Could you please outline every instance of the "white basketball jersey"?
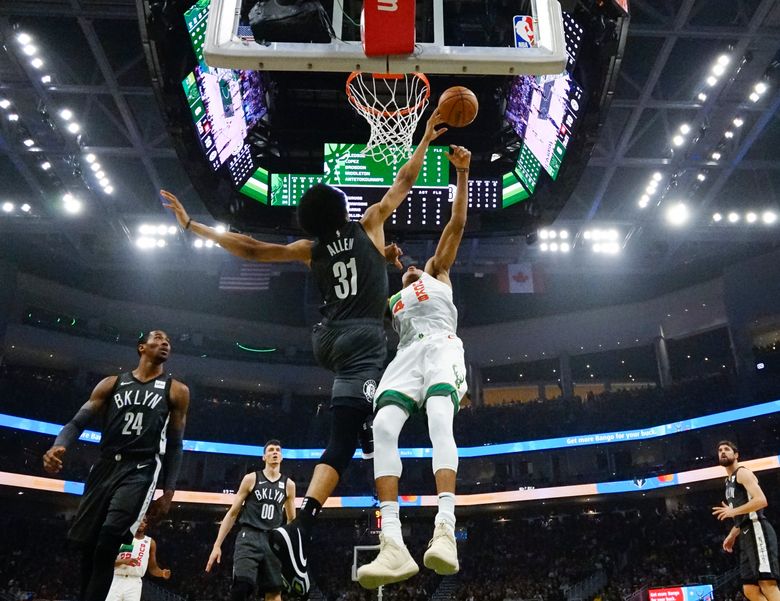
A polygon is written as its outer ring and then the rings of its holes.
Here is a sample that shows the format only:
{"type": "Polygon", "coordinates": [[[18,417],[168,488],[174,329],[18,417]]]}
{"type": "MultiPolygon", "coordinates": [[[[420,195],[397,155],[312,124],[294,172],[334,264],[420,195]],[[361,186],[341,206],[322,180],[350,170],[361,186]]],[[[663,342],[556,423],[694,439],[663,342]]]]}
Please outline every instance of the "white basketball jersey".
{"type": "Polygon", "coordinates": [[[389,302],[393,317],[394,328],[400,335],[399,347],[405,346],[414,341],[436,334],[455,334],[457,329],[457,310],[453,302],[452,288],[424,271],[419,279],[392,297],[389,302]]]}
{"type": "Polygon", "coordinates": [[[135,566],[123,565],[115,567],[114,573],[118,575],[144,577],[148,566],[149,556],[151,548],[151,538],[146,536],[142,539],[133,538],[132,545],[132,552],[122,552],[117,556],[117,560],[133,558],[140,561],[139,565],[135,566]]]}

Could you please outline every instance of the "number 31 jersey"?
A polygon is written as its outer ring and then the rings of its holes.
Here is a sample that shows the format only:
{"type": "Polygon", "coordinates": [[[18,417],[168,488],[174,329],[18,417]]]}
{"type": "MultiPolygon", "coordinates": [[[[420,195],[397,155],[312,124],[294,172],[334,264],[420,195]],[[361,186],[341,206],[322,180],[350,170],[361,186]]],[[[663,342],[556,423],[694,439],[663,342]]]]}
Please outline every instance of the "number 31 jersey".
{"type": "Polygon", "coordinates": [[[269,531],[282,525],[284,516],[284,505],[287,499],[286,485],[288,478],[282,474],[276,481],[269,481],[262,471],[257,471],[255,485],[246,499],[238,520],[240,525],[251,527],[258,530],[269,531]]]}
{"type": "Polygon", "coordinates": [[[167,428],[169,417],[169,397],[172,378],[163,376],[144,383],[136,379],[131,372],[118,375],[113,391],[108,400],[100,446],[103,455],[118,454],[125,454],[142,457],[165,453],[167,428]]]}
{"type": "Polygon", "coordinates": [[[331,320],[341,320],[361,318],[383,319],[386,309],[386,301],[388,294],[388,283],[386,263],[385,259],[368,236],[360,222],[349,222],[327,239],[315,240],[311,250],[312,255],[311,268],[323,301],[320,310],[323,316],[331,320]]]}

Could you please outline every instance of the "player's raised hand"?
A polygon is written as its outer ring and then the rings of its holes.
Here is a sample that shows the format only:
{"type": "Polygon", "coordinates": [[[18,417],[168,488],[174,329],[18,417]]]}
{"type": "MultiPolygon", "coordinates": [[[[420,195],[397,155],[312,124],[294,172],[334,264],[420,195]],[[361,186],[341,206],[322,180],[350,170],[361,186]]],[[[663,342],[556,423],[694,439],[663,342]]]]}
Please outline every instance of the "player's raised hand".
{"type": "Polygon", "coordinates": [[[469,168],[471,157],[471,152],[463,146],[450,145],[450,152],[445,154],[452,165],[459,169],[469,168]]]}
{"type": "Polygon", "coordinates": [[[436,129],[436,126],[445,123],[437,107],[427,121],[424,137],[429,142],[433,141],[445,133],[449,129],[446,127],[436,129]]]}
{"type": "Polygon", "coordinates": [[[205,570],[206,572],[210,572],[215,562],[218,564],[221,564],[221,547],[214,547],[211,552],[205,570]]]}
{"type": "Polygon", "coordinates": [[[165,190],[160,190],[160,196],[167,202],[163,202],[163,206],[173,211],[180,226],[186,229],[190,219],[188,214],[179,200],[174,194],[165,190]]]}
{"type": "Polygon", "coordinates": [[[399,269],[403,269],[403,266],[400,261],[400,257],[404,254],[402,250],[397,244],[393,243],[385,247],[384,252],[385,257],[387,262],[393,265],[399,269]]]}
{"type": "Polygon", "coordinates": [[[43,457],[43,464],[46,472],[54,474],[59,473],[63,467],[63,457],[66,451],[65,446],[54,446],[45,453],[43,457]]]}

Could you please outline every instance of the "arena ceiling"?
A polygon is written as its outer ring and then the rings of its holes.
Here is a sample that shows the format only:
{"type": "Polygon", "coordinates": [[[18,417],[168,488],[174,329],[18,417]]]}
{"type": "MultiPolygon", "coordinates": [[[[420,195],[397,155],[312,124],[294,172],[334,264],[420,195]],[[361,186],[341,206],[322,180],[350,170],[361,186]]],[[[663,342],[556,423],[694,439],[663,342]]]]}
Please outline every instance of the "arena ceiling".
{"type": "MultiPolygon", "coordinates": [[[[773,0],[630,0],[631,17],[616,86],[588,164],[576,188],[553,226],[581,233],[588,228],[619,228],[626,244],[620,257],[597,256],[586,248],[566,255],[545,253],[519,236],[467,240],[457,269],[463,273],[490,272],[504,264],[531,260],[552,274],[628,274],[688,282],[692,273],[706,276],[739,259],[767,252],[777,245],[779,222],[771,226],[761,223],[764,211],[780,212],[780,53],[780,5],[773,0]],[[672,227],[665,219],[665,210],[678,200],[686,203],[691,215],[686,226],[672,227]],[[724,53],[731,58],[712,86],[706,81],[724,53]],[[656,171],[661,174],[657,189],[641,209],[639,204],[656,171]],[[673,140],[684,123],[690,128],[679,147],[673,140]],[[757,101],[750,98],[758,82],[767,84],[757,101]],[[741,216],[737,224],[727,222],[730,211],[741,216]],[[750,211],[756,213],[756,223],[745,222],[750,211]],[[712,222],[715,211],[724,215],[721,223],[712,222]]],[[[9,0],[0,4],[0,96],[11,104],[0,112],[0,203],[13,203],[13,210],[0,212],[0,254],[33,270],[59,276],[156,266],[162,270],[217,272],[223,259],[219,252],[198,255],[183,234],[172,235],[165,250],[141,257],[133,242],[138,224],[170,222],[156,194],[161,186],[175,191],[197,218],[209,219],[171,144],[151,83],[138,25],[139,7],[135,0],[9,0]],[[64,211],[63,195],[76,188],[84,209],[75,216],[64,211]],[[112,193],[107,194],[84,157],[94,153],[112,193]],[[32,36],[37,55],[27,56],[16,37],[22,31],[32,36]],[[69,122],[60,115],[66,107],[74,114],[69,122]],[[80,124],[78,134],[67,130],[71,121],[80,124]],[[38,69],[30,62],[35,56],[44,62],[38,69]]],[[[431,252],[430,243],[409,241],[407,252],[415,256],[431,252]]]]}

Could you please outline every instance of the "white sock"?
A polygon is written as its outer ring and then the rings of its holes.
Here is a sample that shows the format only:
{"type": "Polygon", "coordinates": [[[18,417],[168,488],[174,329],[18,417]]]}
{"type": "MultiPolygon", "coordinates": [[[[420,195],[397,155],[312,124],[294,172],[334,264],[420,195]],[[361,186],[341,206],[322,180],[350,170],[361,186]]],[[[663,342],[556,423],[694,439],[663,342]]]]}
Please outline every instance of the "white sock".
{"type": "Polygon", "coordinates": [[[454,532],[456,521],[454,509],[455,509],[455,495],[452,493],[440,493],[438,496],[438,512],[435,518],[435,526],[441,523],[445,524],[454,532]]]}
{"type": "Polygon", "coordinates": [[[393,540],[400,545],[404,545],[402,534],[401,523],[399,513],[399,503],[396,501],[386,501],[380,503],[380,510],[382,522],[381,526],[381,530],[384,536],[393,540]]]}

